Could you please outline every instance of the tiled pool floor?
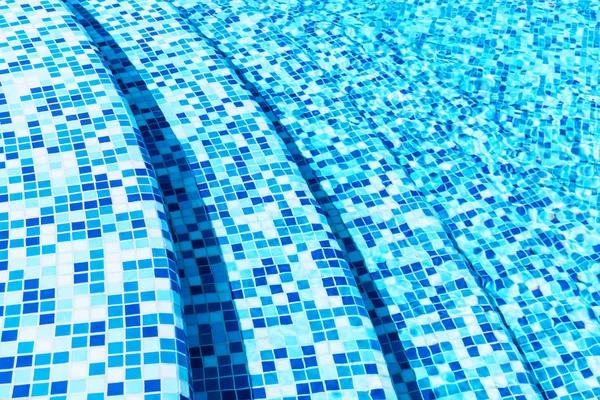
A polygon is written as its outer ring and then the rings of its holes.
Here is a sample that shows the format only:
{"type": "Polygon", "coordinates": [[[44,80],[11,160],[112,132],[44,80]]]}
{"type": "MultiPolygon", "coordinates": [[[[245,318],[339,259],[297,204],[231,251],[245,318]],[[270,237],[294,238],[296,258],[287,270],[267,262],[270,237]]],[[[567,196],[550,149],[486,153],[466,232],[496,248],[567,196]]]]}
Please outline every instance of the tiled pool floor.
{"type": "Polygon", "coordinates": [[[90,400],[135,399],[587,399],[600,397],[600,336],[598,279],[600,267],[598,79],[600,38],[597,4],[580,1],[388,1],[120,0],[5,0],[0,11],[0,399],[23,398],[90,400]]]}

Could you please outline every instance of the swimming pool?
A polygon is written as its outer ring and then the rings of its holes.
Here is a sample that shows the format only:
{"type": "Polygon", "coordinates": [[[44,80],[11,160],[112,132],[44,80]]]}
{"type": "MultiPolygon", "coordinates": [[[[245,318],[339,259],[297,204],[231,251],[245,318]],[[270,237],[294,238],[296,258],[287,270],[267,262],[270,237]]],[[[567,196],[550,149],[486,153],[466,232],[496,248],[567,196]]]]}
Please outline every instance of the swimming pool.
{"type": "Polygon", "coordinates": [[[99,399],[497,399],[599,398],[600,331],[597,283],[600,265],[598,99],[600,28],[596,3],[583,1],[406,1],[196,1],[9,0],[0,5],[0,319],[0,398],[99,399]]]}

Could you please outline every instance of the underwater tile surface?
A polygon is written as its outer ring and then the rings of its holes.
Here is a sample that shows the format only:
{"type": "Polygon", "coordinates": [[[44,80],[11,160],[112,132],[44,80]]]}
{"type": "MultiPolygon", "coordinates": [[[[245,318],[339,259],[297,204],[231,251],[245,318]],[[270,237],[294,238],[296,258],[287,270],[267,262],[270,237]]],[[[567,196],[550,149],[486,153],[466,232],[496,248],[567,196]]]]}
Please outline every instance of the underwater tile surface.
{"type": "Polygon", "coordinates": [[[114,399],[587,399],[600,397],[600,335],[598,278],[600,274],[600,136],[598,95],[600,43],[599,6],[592,2],[551,1],[394,1],[120,0],[5,0],[0,3],[0,399],[24,398],[89,400],[114,399]]]}
{"type": "Polygon", "coordinates": [[[1,4],[0,43],[2,62],[0,69],[2,119],[1,222],[0,260],[2,311],[0,398],[102,399],[107,396],[116,398],[171,399],[190,398],[189,367],[182,309],[182,299],[172,241],[163,200],[149,156],[129,107],[84,31],[61,1],[24,2],[11,1],[1,4]]]}

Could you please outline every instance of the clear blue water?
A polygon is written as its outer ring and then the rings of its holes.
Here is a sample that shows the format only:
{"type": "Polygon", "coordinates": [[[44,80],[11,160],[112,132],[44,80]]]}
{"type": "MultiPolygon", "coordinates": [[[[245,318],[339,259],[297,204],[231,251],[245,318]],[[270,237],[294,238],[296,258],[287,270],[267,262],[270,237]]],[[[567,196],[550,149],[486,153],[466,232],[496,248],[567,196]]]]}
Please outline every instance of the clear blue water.
{"type": "Polygon", "coordinates": [[[599,5],[590,1],[309,1],[198,1],[9,0],[0,6],[0,398],[101,399],[583,399],[600,397],[600,330],[597,287],[600,270],[598,94],[600,38],[599,5]]]}

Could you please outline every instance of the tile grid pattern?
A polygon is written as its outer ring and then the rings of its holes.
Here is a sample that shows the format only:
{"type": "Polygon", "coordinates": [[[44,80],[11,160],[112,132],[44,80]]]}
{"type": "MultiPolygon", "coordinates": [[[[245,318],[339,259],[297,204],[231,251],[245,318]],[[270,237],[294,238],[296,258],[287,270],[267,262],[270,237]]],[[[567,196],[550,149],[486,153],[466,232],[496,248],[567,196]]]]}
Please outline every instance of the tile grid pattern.
{"type": "Polygon", "coordinates": [[[140,133],[110,75],[82,30],[59,1],[8,1],[0,4],[0,142],[0,289],[1,295],[0,398],[37,398],[97,400],[106,398],[151,399],[189,399],[187,361],[181,296],[172,251],[173,247],[159,190],[146,151],[140,145],[140,133]]]}
{"type": "MultiPolygon", "coordinates": [[[[394,123],[400,116],[399,107],[381,106],[373,107],[371,99],[380,100],[394,96],[387,89],[399,86],[401,81],[371,69],[357,67],[351,89],[355,98],[364,98],[361,108],[368,111],[375,127],[393,127],[391,132],[384,132],[388,143],[404,143],[390,150],[397,156],[403,157],[406,166],[417,179],[419,188],[429,194],[429,199],[455,233],[459,246],[484,277],[484,284],[497,294],[497,302],[505,315],[511,315],[515,309],[522,309],[521,319],[507,318],[508,324],[520,344],[526,336],[532,345],[524,344],[523,349],[543,388],[550,397],[572,394],[585,397],[596,396],[594,379],[589,368],[594,365],[595,351],[592,344],[596,342],[599,333],[596,321],[589,313],[597,304],[592,292],[577,284],[586,275],[593,273],[593,259],[598,253],[593,247],[599,243],[599,235],[587,218],[570,218],[567,211],[567,224],[561,216],[550,221],[538,220],[529,216],[551,212],[539,205],[556,206],[558,195],[552,196],[554,200],[541,196],[535,185],[528,186],[519,197],[527,197],[532,205],[516,207],[505,193],[515,194],[514,190],[506,190],[515,180],[485,176],[487,165],[481,163],[478,156],[468,158],[456,145],[443,150],[412,146],[425,141],[423,137],[417,136],[412,132],[434,132],[435,125],[426,130],[409,130],[397,127],[394,123]],[[556,376],[554,359],[571,361],[560,368],[560,377],[556,376]],[[521,293],[529,280],[533,295],[525,293],[515,299],[516,286],[521,293]],[[570,328],[548,329],[550,322],[560,320],[570,328]],[[489,227],[495,227],[494,242],[490,243],[489,227]],[[424,172],[433,170],[439,165],[443,167],[437,175],[424,172]],[[554,246],[554,252],[548,253],[547,246],[554,246]],[[455,204],[457,193],[460,197],[459,204],[455,204]],[[554,234],[559,240],[549,240],[554,234]],[[483,261],[477,254],[485,254],[483,261]],[[533,321],[540,321],[539,329],[533,321]],[[510,280],[506,277],[518,273],[510,280]],[[526,229],[535,223],[534,229],[526,229]],[[456,193],[456,188],[465,188],[456,193]]],[[[432,93],[423,98],[439,102],[448,102],[441,96],[432,93]]],[[[357,58],[359,66],[373,65],[368,60],[357,58]]],[[[562,191],[578,191],[577,184],[571,184],[562,191]]],[[[340,48],[339,42],[334,42],[329,48],[340,48]]],[[[574,207],[571,212],[586,216],[574,207]]],[[[317,32],[320,41],[326,32],[317,32]]],[[[422,119],[423,124],[432,123],[422,119]]],[[[313,45],[309,49],[319,48],[313,45]]]]}
{"type": "Polygon", "coordinates": [[[369,399],[600,398],[598,288],[600,258],[598,102],[597,94],[599,41],[596,6],[586,3],[502,0],[392,2],[352,0],[276,1],[236,0],[158,0],[146,1],[8,0],[0,5],[0,398],[99,399],[369,399]]]}
{"type": "Polygon", "coordinates": [[[300,148],[300,154],[308,159],[314,173],[320,177],[326,196],[341,215],[342,220],[367,262],[365,266],[355,268],[360,281],[365,281],[385,299],[385,304],[377,304],[379,314],[386,312],[398,323],[380,327],[381,337],[395,335],[396,342],[404,347],[404,355],[388,353],[398,366],[390,369],[398,376],[397,389],[400,395],[407,392],[415,396],[433,389],[437,395],[455,395],[476,398],[487,390],[494,395],[524,397],[524,392],[530,397],[536,395],[523,365],[516,367],[520,359],[498,317],[470,274],[468,266],[458,252],[448,253],[452,245],[447,234],[409,180],[384,147],[373,138],[368,126],[355,127],[362,118],[357,112],[352,122],[347,121],[351,104],[319,71],[292,43],[269,26],[268,19],[260,20],[263,15],[247,7],[211,8],[203,4],[190,16],[206,22],[197,24],[205,35],[211,37],[259,89],[281,121],[300,148]],[[478,335],[463,328],[464,320],[479,322],[482,342],[473,343],[471,338],[478,335]],[[423,355],[431,350],[441,346],[441,355],[434,354],[435,361],[423,364],[423,355]],[[420,308],[415,309],[413,292],[419,293],[419,285],[423,293],[420,308]],[[443,324],[422,318],[431,313],[441,319],[444,314],[448,320],[443,324]],[[473,291],[475,303],[455,301],[473,291]],[[275,82],[285,82],[291,90],[274,85],[263,76],[272,76],[275,82]],[[503,371],[491,372],[500,365],[514,374],[497,375],[503,371]],[[270,58],[284,60],[281,65],[270,67],[270,58]],[[309,74],[297,74],[298,68],[315,71],[314,77],[309,74]],[[305,99],[296,97],[291,99],[287,93],[306,94],[305,99]],[[251,49],[263,48],[270,50],[249,55],[251,49]],[[343,182],[360,182],[360,188],[343,182]],[[431,343],[421,343],[428,333],[431,343]],[[471,365],[474,374],[464,375],[471,365]],[[375,220],[380,215],[388,216],[380,221],[375,220]],[[432,301],[438,304],[431,308],[427,307],[432,301]],[[476,305],[471,312],[467,303],[476,305]],[[476,314],[470,318],[464,311],[476,314]],[[458,335],[452,337],[452,326],[458,335]],[[253,68],[260,69],[261,74],[255,73],[253,68]],[[387,228],[391,234],[382,236],[387,228]],[[381,166],[381,171],[369,170],[381,166]],[[462,296],[451,296],[453,291],[462,296]]]}
{"type": "MultiPolygon", "coordinates": [[[[380,42],[393,51],[404,45],[401,38],[408,36],[419,37],[420,52],[440,81],[450,82],[476,101],[475,107],[480,113],[491,107],[498,117],[486,118],[485,123],[494,127],[485,131],[489,143],[475,152],[496,159],[518,160],[514,167],[531,165],[554,176],[541,183],[559,189],[565,185],[568,190],[562,190],[560,199],[565,202],[575,202],[599,209],[597,199],[600,177],[597,163],[598,155],[598,98],[593,88],[599,85],[600,76],[597,72],[597,60],[600,55],[600,36],[597,30],[597,7],[581,3],[574,7],[570,3],[533,2],[531,7],[524,7],[520,2],[504,0],[499,7],[484,8],[481,1],[467,3],[481,10],[477,17],[463,0],[450,4],[434,1],[423,4],[407,4],[398,8],[393,5],[382,5],[380,15],[371,22],[382,27],[377,33],[386,38],[380,42]],[[430,23],[424,24],[425,20],[436,20],[435,29],[430,30],[430,23]],[[449,35],[443,31],[448,27],[459,34],[449,35]],[[419,15],[424,18],[412,19],[410,15],[419,15]]],[[[480,118],[477,124],[484,124],[484,119],[480,118]]]]}
{"type": "MultiPolygon", "coordinates": [[[[206,206],[206,216],[213,227],[216,242],[208,254],[194,242],[194,231],[188,231],[198,223],[179,216],[182,198],[172,196],[168,206],[179,204],[170,214],[181,255],[180,272],[191,288],[185,299],[189,314],[187,319],[192,361],[194,365],[194,348],[207,345],[207,335],[195,337],[201,329],[212,331],[215,354],[202,353],[193,379],[197,398],[214,398],[229,390],[226,357],[239,357],[240,348],[222,346],[223,322],[212,309],[231,302],[226,284],[230,280],[234,309],[223,313],[223,317],[237,312],[251,381],[253,398],[362,398],[389,398],[393,396],[384,358],[356,285],[325,220],[283,145],[268,125],[266,118],[214,50],[204,44],[167,4],[122,2],[111,4],[93,1],[69,3],[77,10],[82,8],[106,30],[91,33],[125,89],[125,97],[141,109],[152,109],[142,99],[153,97],[164,118],[164,130],[149,130],[147,140],[155,142],[149,148],[164,152],[152,161],[160,164],[176,145],[185,150],[175,156],[177,163],[189,166],[176,188],[162,187],[166,194],[191,186],[193,179],[206,206]],[[205,295],[191,292],[197,289],[210,290],[209,282],[192,283],[207,264],[227,274],[218,277],[224,284],[205,295]],[[138,78],[123,63],[124,58],[144,74],[138,78]],[[127,43],[117,52],[114,47],[127,43]],[[132,42],[136,34],[143,36],[132,42]]],[[[157,168],[160,180],[178,174],[171,168],[157,168]]],[[[136,113],[140,126],[150,125],[145,113],[136,113]]],[[[237,390],[238,397],[247,395],[237,390]]]]}
{"type": "MultiPolygon", "coordinates": [[[[491,290],[506,315],[513,315],[508,325],[519,336],[519,342],[526,340],[522,347],[544,390],[551,397],[572,393],[576,395],[593,396],[594,378],[590,369],[594,354],[593,344],[597,339],[597,322],[587,314],[593,304],[593,292],[579,297],[580,289],[570,278],[581,272],[588,272],[576,263],[585,257],[592,261],[596,253],[597,234],[585,221],[573,232],[588,234],[584,240],[580,234],[579,240],[592,244],[585,248],[575,245],[578,251],[563,251],[562,242],[556,245],[556,252],[549,254],[534,253],[549,244],[552,228],[540,221],[537,230],[527,233],[519,215],[522,211],[507,203],[497,188],[502,187],[502,183],[481,174],[471,164],[462,162],[456,147],[442,148],[416,148],[411,144],[423,142],[423,138],[408,135],[405,128],[385,133],[383,143],[405,166],[420,190],[429,195],[426,199],[435,206],[435,211],[460,240],[459,247],[484,278],[483,284],[491,290]],[[561,320],[569,326],[568,330],[561,329],[545,333],[538,330],[542,327],[548,328],[548,323],[534,324],[534,320],[561,320]],[[557,356],[567,361],[574,358],[578,361],[558,369],[562,377],[557,377],[553,361],[557,356]],[[532,295],[525,293],[515,300],[509,285],[522,292],[528,280],[531,284],[532,295]],[[486,226],[484,232],[470,221],[478,214],[486,226]],[[438,165],[442,167],[438,176],[424,176],[425,171],[431,171],[438,165]],[[505,278],[508,271],[521,271],[512,283],[505,278]],[[489,227],[496,227],[495,244],[489,241],[489,227]],[[439,194],[447,192],[448,203],[441,202],[439,194]],[[459,204],[452,203],[457,197],[456,188],[461,188],[459,204]],[[495,254],[497,248],[506,249],[506,254],[495,254]],[[544,280],[539,283],[534,283],[541,272],[544,280]],[[565,315],[575,312],[574,320],[569,320],[565,315]],[[447,173],[456,164],[458,173],[447,173]],[[548,307],[556,308],[555,312],[547,315],[548,307]],[[499,263],[496,259],[509,264],[508,269],[499,263]],[[478,180],[470,184],[473,172],[478,180]],[[524,313],[522,317],[514,312],[519,309],[524,313]],[[461,205],[458,216],[453,212],[461,205]],[[402,144],[395,148],[391,143],[402,144]],[[568,355],[575,349],[575,356],[568,355]]],[[[246,36],[250,25],[259,27],[251,33],[256,37],[262,28],[272,38],[278,36],[272,22],[287,15],[261,9],[237,5],[228,10],[229,4],[221,8],[215,7],[220,13],[204,10],[206,19],[213,23],[203,25],[207,35],[212,35],[223,49],[234,48],[228,55],[241,54],[244,50],[231,38],[236,35],[246,36]],[[229,21],[234,18],[240,19],[239,25],[247,29],[234,32],[236,26],[229,28],[226,38],[215,32],[219,29],[226,29],[220,21],[229,21]]],[[[402,114],[401,107],[385,107],[386,89],[397,87],[403,83],[387,77],[375,69],[356,68],[356,76],[346,77],[348,98],[361,100],[360,109],[367,109],[366,118],[373,122],[370,127],[392,127],[402,114]],[[376,87],[369,91],[369,85],[376,87]]],[[[340,49],[340,44],[329,42],[327,46],[323,45],[327,32],[314,30],[314,18],[304,26],[310,41],[302,47],[307,60],[318,60],[322,71],[331,65],[330,75],[339,78],[340,65],[349,62],[338,54],[335,61],[330,61],[325,50],[340,49]]],[[[444,125],[428,118],[425,123],[435,126],[409,131],[433,134],[440,128],[447,129],[444,125]]],[[[277,73],[277,81],[291,81],[280,68],[274,67],[266,73],[277,73]]],[[[356,56],[357,60],[350,60],[352,65],[374,65],[356,56]]],[[[303,41],[298,32],[294,31],[294,45],[302,45],[303,41]]],[[[249,66],[248,59],[238,63],[241,69],[249,66]]],[[[248,46],[254,43],[245,39],[236,41],[248,46]]],[[[440,96],[434,95],[425,97],[440,102],[440,96]]],[[[275,91],[262,85],[260,92],[275,91]]],[[[281,42],[290,38],[282,35],[277,38],[281,42]]],[[[578,225],[578,221],[570,223],[569,229],[578,225]]],[[[258,65],[263,69],[268,62],[264,61],[258,65]]],[[[327,80],[319,75],[321,85],[327,80]]],[[[281,25],[293,26],[288,20],[281,25]]],[[[594,266],[588,261],[583,267],[594,266]]],[[[543,205],[545,199],[538,199],[543,205]]]]}

